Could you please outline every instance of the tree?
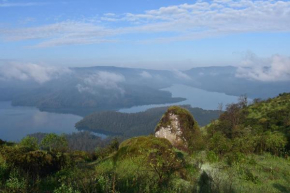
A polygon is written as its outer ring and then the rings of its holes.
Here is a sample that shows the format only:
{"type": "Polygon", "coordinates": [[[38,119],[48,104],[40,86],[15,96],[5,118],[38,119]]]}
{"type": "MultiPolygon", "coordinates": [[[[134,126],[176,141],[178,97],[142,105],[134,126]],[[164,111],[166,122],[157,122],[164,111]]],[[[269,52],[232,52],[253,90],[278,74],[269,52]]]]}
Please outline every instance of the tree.
{"type": "Polygon", "coordinates": [[[52,151],[56,151],[63,152],[67,150],[68,148],[68,143],[64,135],[59,136],[55,134],[47,134],[41,142],[41,148],[45,150],[52,151]]]}
{"type": "Polygon", "coordinates": [[[240,107],[240,108],[244,108],[248,106],[248,102],[247,95],[245,94],[243,95],[241,95],[238,100],[239,102],[238,103],[240,107]]]}
{"type": "Polygon", "coordinates": [[[232,147],[231,140],[224,136],[221,132],[218,132],[213,135],[213,136],[209,141],[208,145],[209,149],[213,151],[217,154],[219,155],[223,155],[231,150],[232,147]]]}
{"type": "Polygon", "coordinates": [[[26,136],[28,137],[23,138],[20,142],[19,144],[20,146],[28,148],[32,150],[36,150],[40,148],[39,147],[37,139],[34,137],[26,136]]]}
{"type": "Polygon", "coordinates": [[[218,103],[218,106],[219,116],[222,114],[223,110],[223,103],[218,103]]]}
{"type": "Polygon", "coordinates": [[[278,155],[283,152],[284,149],[287,143],[287,139],[282,133],[278,132],[271,132],[267,131],[258,139],[258,143],[256,149],[256,151],[259,153],[263,153],[261,152],[265,151],[269,152],[275,155],[278,155]]]}
{"type": "Polygon", "coordinates": [[[240,123],[241,122],[240,105],[238,104],[229,104],[231,105],[227,105],[226,111],[220,116],[220,121],[218,125],[218,130],[225,134],[227,137],[231,138],[235,137],[233,135],[234,131],[240,123]]]}

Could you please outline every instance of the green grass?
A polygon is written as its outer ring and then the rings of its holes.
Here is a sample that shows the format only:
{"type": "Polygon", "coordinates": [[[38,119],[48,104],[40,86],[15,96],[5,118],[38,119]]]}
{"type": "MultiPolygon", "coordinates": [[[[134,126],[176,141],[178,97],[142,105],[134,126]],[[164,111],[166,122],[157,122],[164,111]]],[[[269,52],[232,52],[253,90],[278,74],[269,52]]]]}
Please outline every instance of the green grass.
{"type": "Polygon", "coordinates": [[[215,186],[219,187],[221,192],[232,192],[240,193],[244,192],[269,193],[290,192],[290,160],[289,160],[268,154],[262,155],[252,155],[248,156],[243,160],[230,166],[227,164],[226,159],[213,163],[205,162],[203,167],[208,174],[214,179],[215,186]],[[227,187],[231,187],[231,190],[229,191],[227,187]]]}

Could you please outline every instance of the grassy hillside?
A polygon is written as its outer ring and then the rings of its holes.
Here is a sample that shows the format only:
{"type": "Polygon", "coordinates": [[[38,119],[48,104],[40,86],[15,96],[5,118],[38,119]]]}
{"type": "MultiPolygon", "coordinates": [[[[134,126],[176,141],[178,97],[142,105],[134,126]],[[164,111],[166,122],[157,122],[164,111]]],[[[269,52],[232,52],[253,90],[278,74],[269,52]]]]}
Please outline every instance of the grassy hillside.
{"type": "Polygon", "coordinates": [[[249,106],[245,97],[241,97],[237,104],[228,105],[226,110],[218,119],[205,127],[202,134],[193,140],[200,140],[198,144],[194,143],[193,152],[185,152],[175,149],[168,140],[157,138],[153,136],[141,136],[128,139],[119,144],[118,140],[112,140],[110,144],[103,148],[98,148],[92,153],[70,150],[64,136],[58,136],[53,134],[47,135],[38,143],[34,137],[27,137],[17,144],[9,143],[0,140],[0,192],[43,192],[66,193],[95,192],[130,192],[159,193],[163,192],[172,193],[183,193],[188,192],[205,193],[241,193],[245,192],[272,193],[290,192],[289,128],[290,94],[283,94],[275,98],[264,101],[257,101],[249,106]]]}

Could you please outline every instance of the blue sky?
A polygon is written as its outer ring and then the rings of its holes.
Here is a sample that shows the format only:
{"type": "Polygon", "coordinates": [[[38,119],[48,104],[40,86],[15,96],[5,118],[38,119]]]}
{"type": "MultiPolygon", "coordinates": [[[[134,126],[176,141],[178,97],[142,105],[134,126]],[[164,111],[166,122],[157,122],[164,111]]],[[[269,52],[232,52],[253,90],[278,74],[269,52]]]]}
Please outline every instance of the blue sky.
{"type": "Polygon", "coordinates": [[[270,58],[274,55],[280,55],[286,57],[290,57],[290,1],[263,1],[239,0],[188,1],[180,0],[89,0],[78,1],[76,0],[66,1],[57,0],[41,1],[0,0],[0,65],[11,61],[30,62],[46,65],[63,66],[84,66],[107,65],[161,69],[186,69],[199,66],[228,65],[239,65],[249,53],[254,53],[261,58],[270,58]]]}

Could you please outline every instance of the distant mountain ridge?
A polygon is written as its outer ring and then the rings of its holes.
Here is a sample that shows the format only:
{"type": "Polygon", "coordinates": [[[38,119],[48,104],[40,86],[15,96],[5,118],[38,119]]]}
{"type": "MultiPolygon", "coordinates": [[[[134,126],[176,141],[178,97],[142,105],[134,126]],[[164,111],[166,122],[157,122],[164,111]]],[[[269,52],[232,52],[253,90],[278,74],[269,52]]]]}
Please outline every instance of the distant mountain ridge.
{"type": "Polygon", "coordinates": [[[162,104],[179,102],[185,100],[184,98],[172,97],[170,92],[159,90],[168,87],[174,84],[182,84],[210,91],[225,93],[231,95],[239,96],[243,94],[247,94],[249,98],[265,98],[273,97],[283,92],[290,92],[290,81],[269,82],[265,82],[238,77],[236,75],[238,68],[233,66],[225,66],[199,67],[184,71],[155,70],[136,68],[128,68],[109,66],[95,66],[93,67],[70,68],[70,73],[63,74],[58,77],[39,84],[31,80],[23,81],[12,80],[8,81],[0,78],[0,100],[11,100],[13,105],[30,106],[35,106],[42,110],[47,111],[70,113],[76,114],[84,116],[96,111],[117,110],[123,108],[128,108],[134,106],[153,104],[162,104]]]}
{"type": "Polygon", "coordinates": [[[191,86],[210,91],[221,92],[230,95],[239,96],[243,94],[247,95],[251,98],[260,98],[265,99],[275,97],[280,93],[286,92],[290,92],[290,81],[279,81],[273,82],[259,81],[245,78],[237,76],[238,67],[230,66],[215,66],[211,67],[201,67],[193,68],[183,72],[192,78],[192,81],[189,81],[185,84],[191,86]]]}

